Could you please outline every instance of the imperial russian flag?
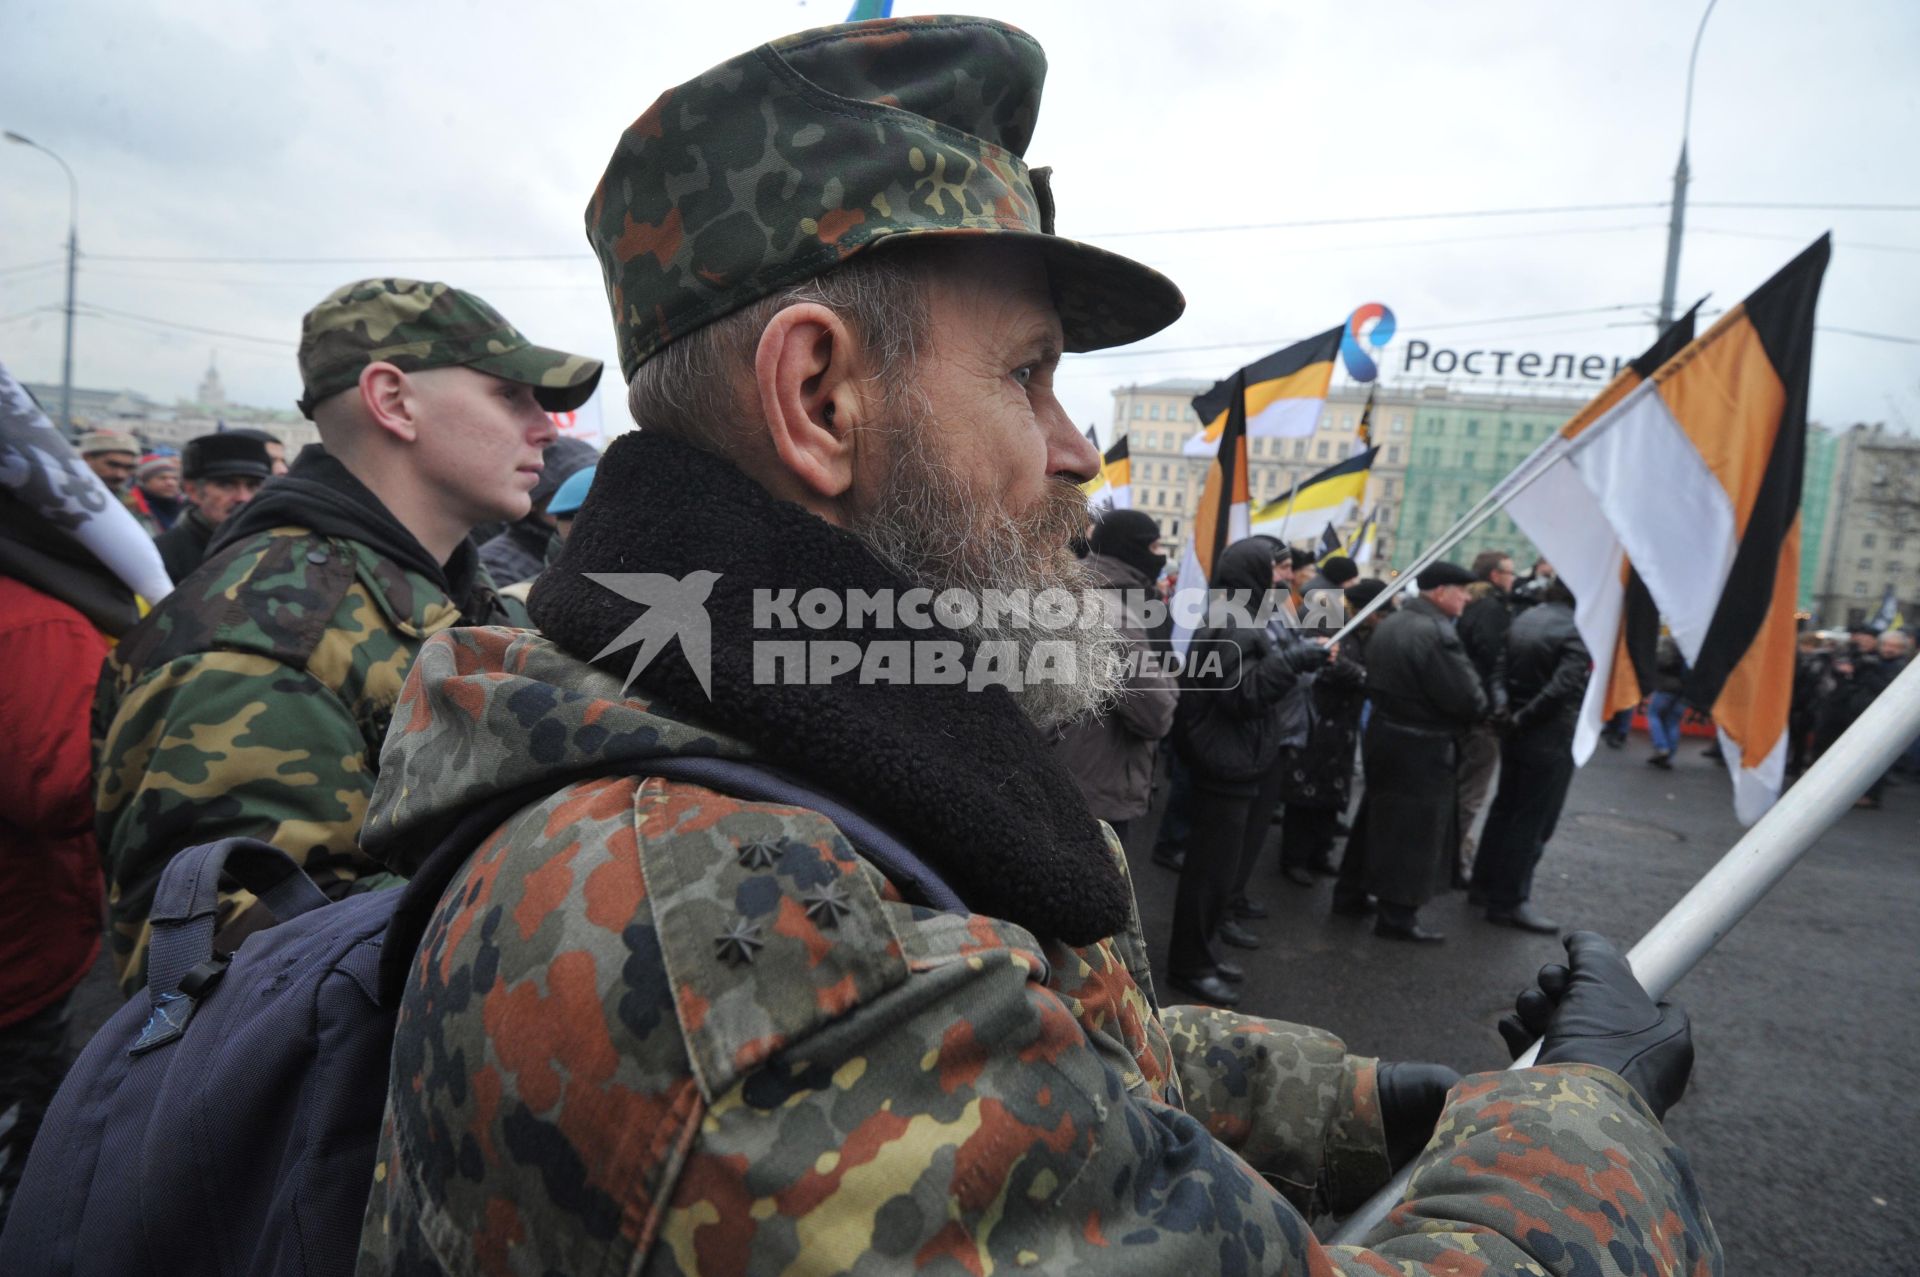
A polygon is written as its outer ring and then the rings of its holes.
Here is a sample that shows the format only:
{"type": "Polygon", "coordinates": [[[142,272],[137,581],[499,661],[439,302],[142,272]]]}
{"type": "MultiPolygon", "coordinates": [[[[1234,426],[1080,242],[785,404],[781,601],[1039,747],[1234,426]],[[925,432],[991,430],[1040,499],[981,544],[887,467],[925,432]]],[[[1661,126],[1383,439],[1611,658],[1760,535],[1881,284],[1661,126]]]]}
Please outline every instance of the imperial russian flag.
{"type": "Polygon", "coordinates": [[[1245,434],[1251,438],[1311,435],[1317,425],[1331,381],[1343,328],[1338,327],[1259,359],[1222,380],[1192,401],[1196,416],[1205,425],[1186,442],[1185,456],[1209,456],[1217,450],[1234,396],[1238,394],[1245,421],[1245,434]]]}
{"type": "Polygon", "coordinates": [[[1103,454],[1101,473],[1081,486],[1092,505],[1120,509],[1131,509],[1130,466],[1129,437],[1123,436],[1103,454]]]}
{"type": "Polygon", "coordinates": [[[1191,528],[1178,573],[1173,642],[1174,649],[1185,654],[1193,630],[1192,618],[1206,615],[1208,582],[1220,552],[1227,546],[1249,535],[1249,498],[1243,370],[1230,379],[1232,392],[1227,401],[1226,419],[1191,528]]]}
{"type": "MultiPolygon", "coordinates": [[[[1579,598],[1579,627],[1591,651],[1613,655],[1620,645],[1632,574],[1637,576],[1690,664],[1685,697],[1712,713],[1733,778],[1736,813],[1750,824],[1776,800],[1783,780],[1793,668],[1800,531],[1799,517],[1815,302],[1832,246],[1825,235],[1706,331],[1633,386],[1606,392],[1552,441],[1562,456],[1507,508],[1579,598]]],[[[1591,719],[1612,697],[1614,668],[1627,662],[1606,660],[1606,676],[1595,678],[1574,750],[1581,759],[1592,749],[1591,719]]]]}

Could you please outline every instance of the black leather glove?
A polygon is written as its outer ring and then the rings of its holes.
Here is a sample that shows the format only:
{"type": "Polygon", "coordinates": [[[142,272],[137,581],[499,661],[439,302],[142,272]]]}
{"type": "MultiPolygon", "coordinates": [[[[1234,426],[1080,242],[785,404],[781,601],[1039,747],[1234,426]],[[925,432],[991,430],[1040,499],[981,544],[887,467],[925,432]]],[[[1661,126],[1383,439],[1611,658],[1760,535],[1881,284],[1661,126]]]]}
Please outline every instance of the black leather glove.
{"type": "Polygon", "coordinates": [[[1287,651],[1286,657],[1289,668],[1295,673],[1302,675],[1317,672],[1329,663],[1329,654],[1327,649],[1316,645],[1306,644],[1299,644],[1287,651]]]}
{"type": "Polygon", "coordinates": [[[1383,1062],[1378,1066],[1377,1085],[1389,1159],[1393,1169],[1397,1170],[1418,1155],[1430,1140],[1450,1089],[1460,1081],[1461,1074],[1443,1064],[1422,1062],[1383,1062]]]}
{"type": "Polygon", "coordinates": [[[1583,1063],[1606,1068],[1624,1078],[1660,1118],[1682,1096],[1695,1058],[1687,1013],[1671,1003],[1654,1004],[1614,944],[1596,933],[1581,931],[1565,937],[1570,963],[1545,965],[1538,975],[1538,988],[1525,990],[1516,998],[1515,1013],[1500,1020],[1499,1029],[1515,1059],[1535,1040],[1543,1040],[1538,1064],[1583,1063]]]}

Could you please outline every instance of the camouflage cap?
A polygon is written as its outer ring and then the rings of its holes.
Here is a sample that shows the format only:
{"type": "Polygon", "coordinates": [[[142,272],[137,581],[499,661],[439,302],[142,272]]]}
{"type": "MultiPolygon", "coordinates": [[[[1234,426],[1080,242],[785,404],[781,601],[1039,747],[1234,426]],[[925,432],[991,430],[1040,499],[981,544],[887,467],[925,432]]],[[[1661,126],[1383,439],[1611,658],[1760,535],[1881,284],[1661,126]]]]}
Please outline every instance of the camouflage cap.
{"type": "Polygon", "coordinates": [[[664,93],[623,135],[586,211],[587,235],[602,265],[626,377],[671,341],[795,282],[824,273],[865,248],[937,237],[998,235],[1032,242],[1044,255],[1071,352],[1137,341],[1175,321],[1185,301],[1170,280],[1138,262],[1054,235],[1048,169],[1029,169],[1022,159],[1035,125],[1047,62],[1038,42],[1011,26],[979,18],[911,17],[842,25],[800,33],[758,47],[664,93]]]}
{"type": "Polygon", "coordinates": [[[339,288],[304,316],[298,358],[305,393],[298,407],[310,418],[317,403],[356,384],[362,370],[372,362],[388,362],[408,372],[445,367],[467,367],[532,387],[541,406],[552,413],[576,410],[590,397],[603,369],[600,361],[534,345],[481,298],[443,283],[386,278],[357,281],[339,288]]]}

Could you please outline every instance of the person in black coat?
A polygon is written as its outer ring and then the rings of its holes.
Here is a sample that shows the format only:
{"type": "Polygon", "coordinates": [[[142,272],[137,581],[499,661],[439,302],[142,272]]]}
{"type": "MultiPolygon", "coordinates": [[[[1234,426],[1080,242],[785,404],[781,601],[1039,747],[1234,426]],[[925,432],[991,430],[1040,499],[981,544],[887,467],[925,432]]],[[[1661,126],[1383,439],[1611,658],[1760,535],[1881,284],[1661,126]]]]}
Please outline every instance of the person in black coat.
{"type": "Polygon", "coordinates": [[[221,432],[194,438],[185,445],[182,467],[186,493],[191,503],[184,516],[154,539],[165,569],[176,584],[184,581],[205,559],[212,539],[226,519],[249,502],[272,473],[272,460],[265,442],[254,432],[221,432]]]}
{"type": "Polygon", "coordinates": [[[1513,722],[1502,743],[1499,790],[1489,816],[1473,878],[1475,892],[1485,899],[1487,921],[1543,934],[1557,934],[1561,925],[1530,907],[1533,873],[1547,842],[1551,839],[1575,770],[1571,748],[1592,662],[1576,627],[1572,594],[1556,580],[1535,606],[1515,619],[1509,634],[1505,674],[1513,722]]]}
{"type": "MultiPolygon", "coordinates": [[[[1192,826],[1175,902],[1167,975],[1174,987],[1209,1003],[1231,1006],[1239,1000],[1235,985],[1244,972],[1217,957],[1213,947],[1238,867],[1252,801],[1278,758],[1281,742],[1278,708],[1300,676],[1325,665],[1326,650],[1306,644],[1282,648],[1249,616],[1208,617],[1213,623],[1195,633],[1189,645],[1173,732],[1175,747],[1188,770],[1193,792],[1192,826]]],[[[1273,581],[1273,551],[1266,541],[1252,537],[1224,549],[1209,579],[1210,594],[1238,592],[1255,607],[1273,581]]]]}
{"type": "Polygon", "coordinates": [[[1453,621],[1464,607],[1472,574],[1456,564],[1438,561],[1419,574],[1420,597],[1383,622],[1367,644],[1367,688],[1373,707],[1362,742],[1368,787],[1362,821],[1342,863],[1334,902],[1335,912],[1363,912],[1368,891],[1378,898],[1377,936],[1433,943],[1444,937],[1419,925],[1417,908],[1444,887],[1451,875],[1458,837],[1458,791],[1456,781],[1460,737],[1487,715],[1487,699],[1479,676],[1453,629],[1453,621]]]}

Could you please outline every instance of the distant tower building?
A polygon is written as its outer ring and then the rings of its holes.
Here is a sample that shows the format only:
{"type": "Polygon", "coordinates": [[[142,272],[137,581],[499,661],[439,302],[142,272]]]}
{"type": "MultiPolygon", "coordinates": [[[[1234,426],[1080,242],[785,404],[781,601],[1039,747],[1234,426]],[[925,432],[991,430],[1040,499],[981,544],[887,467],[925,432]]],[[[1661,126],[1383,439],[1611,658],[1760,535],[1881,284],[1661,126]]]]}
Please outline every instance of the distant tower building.
{"type": "Polygon", "coordinates": [[[209,367],[197,391],[196,400],[198,404],[214,409],[224,408],[227,404],[227,398],[215,364],[217,352],[210,352],[209,367]]]}

